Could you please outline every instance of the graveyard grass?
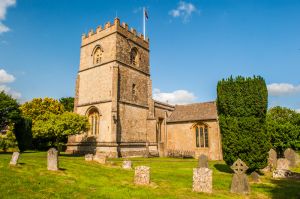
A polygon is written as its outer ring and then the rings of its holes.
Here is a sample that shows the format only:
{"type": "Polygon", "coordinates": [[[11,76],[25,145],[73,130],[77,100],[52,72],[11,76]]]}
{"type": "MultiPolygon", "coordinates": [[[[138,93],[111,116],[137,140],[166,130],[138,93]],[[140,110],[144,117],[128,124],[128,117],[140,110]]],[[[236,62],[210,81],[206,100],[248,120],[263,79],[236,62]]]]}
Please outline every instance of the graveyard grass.
{"type": "MultiPolygon", "coordinates": [[[[197,160],[193,159],[151,158],[131,158],[133,166],[145,165],[151,167],[151,180],[152,182],[150,186],[138,186],[133,184],[134,170],[123,170],[121,167],[122,159],[109,159],[108,165],[101,165],[95,162],[86,162],[82,156],[73,157],[63,153],[59,156],[61,170],[57,171],[47,171],[46,152],[32,152],[21,153],[18,166],[9,166],[9,162],[11,157],[11,153],[0,153],[0,198],[144,198],[183,198],[187,199],[194,198],[245,198],[245,196],[230,193],[229,191],[232,175],[230,168],[221,161],[210,161],[209,166],[213,171],[213,194],[198,193],[192,192],[192,168],[197,167],[197,160]]],[[[250,198],[300,198],[300,181],[294,180],[275,180],[271,179],[270,175],[262,176],[262,183],[258,184],[251,183],[251,191],[250,198]]],[[[300,172],[299,166],[294,171],[300,172]]]]}

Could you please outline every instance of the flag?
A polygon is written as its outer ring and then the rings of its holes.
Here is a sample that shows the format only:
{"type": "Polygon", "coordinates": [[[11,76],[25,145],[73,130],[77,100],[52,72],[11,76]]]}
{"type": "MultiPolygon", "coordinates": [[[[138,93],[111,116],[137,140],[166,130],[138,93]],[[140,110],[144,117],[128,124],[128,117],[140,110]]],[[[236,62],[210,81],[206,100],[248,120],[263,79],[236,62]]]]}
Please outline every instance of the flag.
{"type": "Polygon", "coordinates": [[[144,14],[147,21],[149,17],[148,18],[148,13],[146,9],[144,9],[144,14]]]}

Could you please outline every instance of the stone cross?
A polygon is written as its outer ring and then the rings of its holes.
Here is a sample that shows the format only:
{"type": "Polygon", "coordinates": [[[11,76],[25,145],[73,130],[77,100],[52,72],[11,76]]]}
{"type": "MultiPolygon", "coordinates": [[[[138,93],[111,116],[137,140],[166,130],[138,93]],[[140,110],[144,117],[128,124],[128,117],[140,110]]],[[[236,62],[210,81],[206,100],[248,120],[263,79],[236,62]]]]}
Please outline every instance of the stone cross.
{"type": "Polygon", "coordinates": [[[202,154],[201,154],[198,159],[198,168],[208,168],[208,159],[206,155],[202,154]]]}
{"type": "Polygon", "coordinates": [[[138,185],[148,185],[150,182],[150,167],[144,166],[137,166],[139,167],[135,167],[135,170],[134,183],[138,185]]]}
{"type": "Polygon", "coordinates": [[[48,170],[50,170],[57,171],[59,167],[58,164],[58,152],[55,148],[51,148],[48,150],[47,157],[47,166],[48,170]]]}
{"type": "Polygon", "coordinates": [[[288,161],[289,159],[289,166],[292,167],[296,167],[297,165],[297,157],[298,159],[296,152],[290,148],[289,148],[284,151],[284,156],[288,161]]]}
{"type": "Polygon", "coordinates": [[[123,163],[122,168],[125,169],[132,169],[132,162],[129,160],[124,160],[123,163]]]}
{"type": "Polygon", "coordinates": [[[85,154],[85,161],[93,161],[93,154],[85,154]]]}
{"type": "Polygon", "coordinates": [[[248,194],[250,193],[250,188],[247,177],[245,173],[247,171],[248,167],[242,160],[239,159],[235,161],[231,167],[231,168],[234,172],[233,179],[232,177],[231,190],[229,190],[233,193],[237,193],[248,194]]]}
{"type": "Polygon", "coordinates": [[[193,191],[198,192],[212,193],[212,170],[207,168],[201,167],[203,168],[194,168],[193,171],[193,191]]]}
{"type": "Polygon", "coordinates": [[[16,166],[19,158],[20,153],[18,152],[13,152],[12,157],[10,163],[10,165],[16,166]]]}

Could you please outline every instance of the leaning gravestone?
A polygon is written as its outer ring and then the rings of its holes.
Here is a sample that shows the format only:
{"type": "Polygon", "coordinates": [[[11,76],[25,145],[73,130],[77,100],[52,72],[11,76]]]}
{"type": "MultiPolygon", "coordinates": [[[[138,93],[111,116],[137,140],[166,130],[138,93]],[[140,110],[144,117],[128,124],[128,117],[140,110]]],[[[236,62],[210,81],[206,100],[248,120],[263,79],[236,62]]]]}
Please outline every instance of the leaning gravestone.
{"type": "Polygon", "coordinates": [[[129,160],[124,160],[123,163],[122,168],[125,169],[132,169],[132,162],[129,160]]]}
{"type": "Polygon", "coordinates": [[[284,151],[284,156],[288,161],[289,159],[289,166],[292,167],[296,167],[297,165],[297,155],[295,151],[290,148],[289,148],[284,151]]]}
{"type": "Polygon", "coordinates": [[[85,161],[93,161],[93,154],[85,154],[85,161]]]}
{"type": "Polygon", "coordinates": [[[148,185],[150,182],[150,167],[144,166],[137,166],[139,167],[135,167],[135,170],[134,183],[138,185],[148,185]]]}
{"type": "Polygon", "coordinates": [[[232,177],[231,190],[229,190],[233,193],[237,193],[248,194],[250,193],[250,187],[248,182],[247,175],[244,173],[247,171],[248,167],[242,160],[239,159],[235,161],[231,167],[231,168],[234,172],[233,179],[232,177]]]}
{"type": "Polygon", "coordinates": [[[102,153],[97,153],[93,156],[93,160],[101,164],[106,164],[107,158],[106,154],[102,153]]]}
{"type": "Polygon", "coordinates": [[[20,153],[18,152],[13,152],[12,157],[10,163],[10,165],[16,166],[19,158],[20,153]]]}
{"type": "Polygon", "coordinates": [[[47,166],[48,170],[52,170],[54,171],[58,170],[59,166],[58,165],[58,152],[55,148],[51,148],[48,150],[47,157],[47,166]]]}
{"type": "Polygon", "coordinates": [[[208,168],[208,159],[206,155],[202,154],[201,154],[198,159],[198,168],[208,168]]]}
{"type": "Polygon", "coordinates": [[[271,171],[275,169],[276,169],[277,165],[277,154],[275,150],[274,149],[270,149],[270,151],[268,153],[269,157],[268,155],[268,163],[269,171],[271,171]]]}

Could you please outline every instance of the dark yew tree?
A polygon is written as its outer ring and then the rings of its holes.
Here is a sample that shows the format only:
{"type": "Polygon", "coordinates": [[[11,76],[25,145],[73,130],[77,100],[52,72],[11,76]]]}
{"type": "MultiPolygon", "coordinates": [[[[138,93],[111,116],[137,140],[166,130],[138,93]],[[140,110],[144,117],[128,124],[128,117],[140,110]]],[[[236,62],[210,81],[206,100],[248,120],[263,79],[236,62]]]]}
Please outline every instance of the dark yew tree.
{"type": "Polygon", "coordinates": [[[234,78],[232,77],[219,81],[217,87],[217,106],[218,110],[220,127],[222,138],[222,144],[224,160],[228,165],[232,165],[235,160],[239,158],[246,162],[250,169],[253,170],[265,167],[267,163],[267,158],[270,147],[270,142],[266,127],[266,118],[268,98],[268,94],[266,84],[263,78],[259,76],[251,78],[238,77],[234,78]]]}
{"type": "Polygon", "coordinates": [[[59,99],[59,101],[64,107],[65,111],[73,112],[74,108],[74,97],[63,97],[59,99]]]}

